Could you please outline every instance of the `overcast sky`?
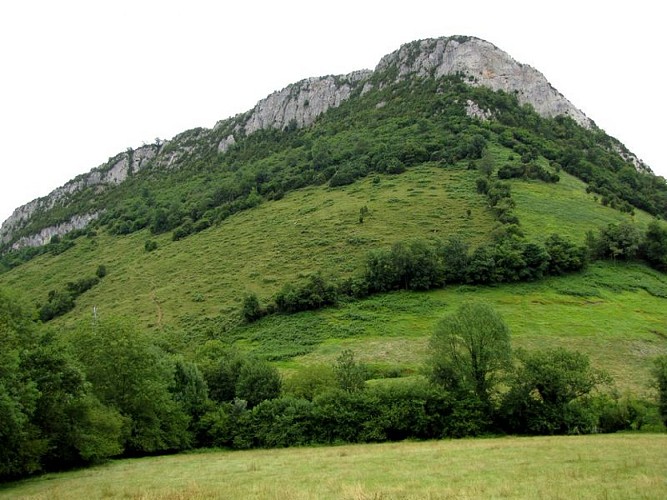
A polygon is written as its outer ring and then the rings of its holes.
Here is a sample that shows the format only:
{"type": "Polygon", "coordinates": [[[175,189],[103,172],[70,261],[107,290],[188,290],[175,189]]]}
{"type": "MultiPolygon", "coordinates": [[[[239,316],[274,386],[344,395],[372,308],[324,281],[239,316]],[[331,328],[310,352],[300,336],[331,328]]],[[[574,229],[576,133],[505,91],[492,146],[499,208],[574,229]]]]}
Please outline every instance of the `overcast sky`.
{"type": "Polygon", "coordinates": [[[119,152],[199,126],[212,127],[216,121],[247,110],[270,93],[306,77],[345,73],[364,68],[373,69],[382,56],[415,39],[461,34],[476,36],[490,41],[519,61],[537,68],[564,95],[598,124],[648,163],[657,174],[667,177],[663,140],[666,112],[664,82],[664,19],[661,3],[654,0],[626,2],[569,1],[550,2],[522,1],[391,1],[371,2],[340,0],[334,2],[296,1],[125,1],[26,0],[1,2],[0,11],[0,221],[4,221],[16,207],[44,195],[79,174],[89,171],[119,152]]]}

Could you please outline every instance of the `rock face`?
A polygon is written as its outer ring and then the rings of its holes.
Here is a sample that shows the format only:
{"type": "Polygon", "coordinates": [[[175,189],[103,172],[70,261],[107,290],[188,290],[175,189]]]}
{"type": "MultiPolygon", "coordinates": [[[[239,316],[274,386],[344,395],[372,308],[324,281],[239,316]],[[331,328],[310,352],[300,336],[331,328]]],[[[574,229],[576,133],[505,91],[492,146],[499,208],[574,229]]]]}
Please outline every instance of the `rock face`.
{"type": "MultiPolygon", "coordinates": [[[[593,122],[555,89],[549,83],[541,73],[533,68],[515,61],[512,57],[489,42],[475,38],[459,36],[418,41],[406,44],[381,59],[374,71],[362,70],[345,75],[310,78],[291,85],[266,97],[248,112],[218,123],[213,130],[197,129],[181,134],[165,145],[150,145],[120,153],[105,164],[79,176],[46,196],[16,209],[0,228],[0,241],[4,244],[14,241],[17,232],[26,227],[34,213],[46,211],[59,204],[64,206],[70,197],[78,191],[94,186],[99,190],[119,184],[151,162],[155,168],[178,168],[183,158],[194,152],[199,142],[208,142],[223,154],[244,136],[262,129],[310,126],[321,114],[340,105],[352,96],[358,88],[361,96],[377,85],[384,85],[410,77],[434,78],[455,74],[464,74],[466,83],[517,94],[520,103],[529,103],[541,116],[568,115],[583,127],[593,127],[593,122]]],[[[62,234],[92,220],[88,215],[79,215],[68,222],[43,229],[38,233],[15,242],[14,246],[44,244],[54,234],[62,234]]],[[[476,103],[468,102],[466,108],[468,114],[481,120],[493,119],[493,110],[480,109],[476,103]]],[[[650,172],[649,168],[627,150],[622,150],[623,157],[635,164],[637,169],[650,172]]]]}
{"type": "Polygon", "coordinates": [[[77,215],[68,221],[57,225],[48,227],[43,229],[38,233],[25,237],[20,238],[12,246],[13,249],[19,249],[27,246],[32,247],[45,245],[50,242],[55,235],[61,236],[74,230],[83,229],[93,220],[97,219],[99,213],[90,213],[92,214],[77,215]]]}
{"type": "MultiPolygon", "coordinates": [[[[66,203],[69,196],[84,189],[95,186],[117,185],[124,181],[130,174],[138,171],[157,155],[159,148],[155,145],[147,145],[133,150],[129,150],[112,158],[105,164],[93,169],[88,173],[79,176],[56,189],[46,196],[32,201],[16,209],[8,219],[4,221],[0,230],[0,243],[5,244],[11,241],[15,233],[27,225],[35,213],[49,210],[57,205],[66,203]]],[[[98,216],[80,214],[67,222],[42,229],[39,233],[20,239],[11,246],[17,248],[24,246],[38,246],[48,242],[54,234],[62,235],[74,229],[80,229],[98,216]]]]}
{"type": "Polygon", "coordinates": [[[342,76],[329,76],[317,78],[311,78],[289,86],[282,90],[274,93],[258,103],[253,110],[250,117],[244,125],[246,134],[250,134],[258,130],[268,128],[284,128],[293,124],[299,128],[312,124],[317,117],[333,107],[338,107],[341,103],[349,98],[352,91],[360,81],[367,79],[373,72],[367,71],[358,71],[342,76]]]}
{"type": "Polygon", "coordinates": [[[470,37],[452,37],[448,38],[429,39],[404,45],[398,50],[382,58],[375,71],[383,71],[393,68],[397,70],[397,80],[413,75],[424,77],[439,77],[460,73],[469,77],[469,83],[488,87],[494,90],[502,90],[509,93],[516,92],[520,103],[529,103],[541,116],[550,117],[567,114],[582,126],[589,128],[592,124],[591,120],[551,86],[544,76],[532,67],[517,62],[508,54],[486,41],[470,37]]]}

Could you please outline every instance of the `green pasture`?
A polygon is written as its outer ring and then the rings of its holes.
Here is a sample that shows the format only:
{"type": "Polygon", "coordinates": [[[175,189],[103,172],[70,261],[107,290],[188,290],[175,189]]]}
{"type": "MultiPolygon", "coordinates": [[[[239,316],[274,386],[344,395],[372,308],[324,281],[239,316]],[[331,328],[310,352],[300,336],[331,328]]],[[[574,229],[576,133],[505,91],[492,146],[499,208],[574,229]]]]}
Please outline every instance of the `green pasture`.
{"type": "Polygon", "coordinates": [[[62,500],[100,498],[173,499],[240,498],[249,499],[446,499],[500,498],[535,499],[626,499],[631,498],[658,499],[667,497],[667,434],[613,434],[588,436],[472,439],[225,452],[216,451],[113,461],[97,467],[58,474],[50,474],[0,487],[0,498],[62,500]]]}

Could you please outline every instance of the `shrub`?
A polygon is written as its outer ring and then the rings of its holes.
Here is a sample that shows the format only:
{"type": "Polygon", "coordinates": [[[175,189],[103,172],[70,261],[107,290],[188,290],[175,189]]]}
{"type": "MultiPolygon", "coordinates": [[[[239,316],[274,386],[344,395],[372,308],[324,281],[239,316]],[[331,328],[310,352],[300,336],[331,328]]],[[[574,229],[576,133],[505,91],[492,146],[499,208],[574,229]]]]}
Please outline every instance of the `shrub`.
{"type": "Polygon", "coordinates": [[[611,380],[607,375],[591,367],[588,357],[581,353],[557,348],[543,351],[530,352],[520,351],[519,356],[520,363],[515,372],[509,390],[504,396],[501,410],[506,428],[511,432],[534,434],[558,434],[591,433],[595,428],[598,420],[599,412],[590,398],[592,391],[598,386],[611,380]]]}
{"type": "Polygon", "coordinates": [[[102,265],[99,265],[96,271],[96,274],[97,278],[101,279],[105,277],[107,274],[107,270],[106,266],[102,265]]]}
{"type": "Polygon", "coordinates": [[[308,310],[317,309],[326,306],[335,304],[337,300],[337,295],[335,287],[329,283],[319,274],[311,275],[306,284],[299,287],[289,284],[284,286],[277,295],[275,299],[276,309],[280,312],[291,313],[308,310]]]}
{"type": "Polygon", "coordinates": [[[667,426],[667,355],[663,355],[655,359],[653,369],[653,373],[658,391],[658,403],[659,411],[665,425],[667,426]]]}
{"type": "Polygon", "coordinates": [[[252,293],[248,294],[244,297],[241,314],[245,322],[250,323],[262,317],[266,313],[262,309],[256,294],[252,293]]]}

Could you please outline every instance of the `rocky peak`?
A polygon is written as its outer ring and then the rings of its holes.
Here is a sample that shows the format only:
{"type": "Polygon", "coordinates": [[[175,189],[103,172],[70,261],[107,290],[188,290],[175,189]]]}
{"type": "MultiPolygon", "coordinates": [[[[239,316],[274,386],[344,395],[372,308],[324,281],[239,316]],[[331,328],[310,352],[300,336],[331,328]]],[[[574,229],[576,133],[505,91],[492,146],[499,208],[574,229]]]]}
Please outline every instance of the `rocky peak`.
{"type": "Polygon", "coordinates": [[[550,117],[567,114],[582,126],[589,128],[592,124],[591,120],[553,87],[540,72],[530,66],[515,61],[510,55],[488,42],[477,38],[458,36],[423,40],[406,44],[394,52],[383,57],[375,69],[376,73],[394,69],[398,80],[414,75],[422,77],[440,77],[459,73],[468,77],[468,83],[516,94],[521,103],[529,103],[541,116],[550,117]]]}
{"type": "MultiPolygon", "coordinates": [[[[242,129],[246,136],[262,129],[275,128],[283,129],[293,126],[297,128],[301,128],[312,124],[316,118],[331,108],[337,107],[351,96],[353,90],[361,83],[366,81],[372,73],[370,70],[361,70],[344,75],[329,76],[308,78],[290,85],[279,91],[275,92],[258,102],[252,110],[244,115],[244,119],[236,126],[235,131],[237,135],[242,129]]],[[[224,152],[230,146],[236,142],[234,135],[228,135],[218,144],[218,150],[224,152]]],[[[223,125],[221,121],[217,126],[223,125]]]]}

